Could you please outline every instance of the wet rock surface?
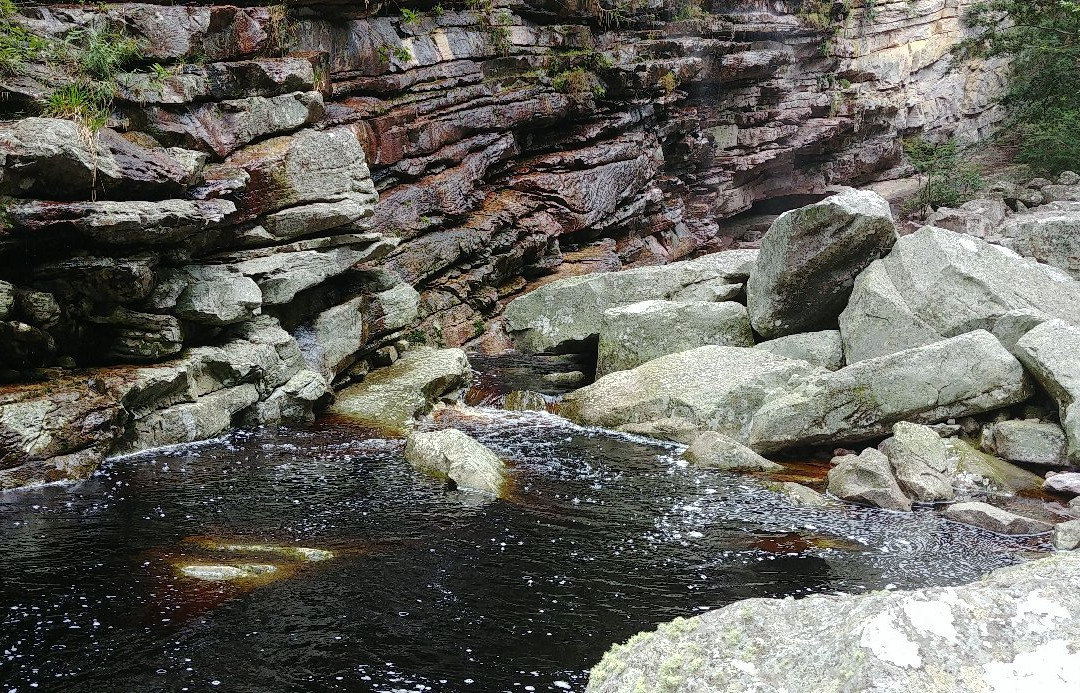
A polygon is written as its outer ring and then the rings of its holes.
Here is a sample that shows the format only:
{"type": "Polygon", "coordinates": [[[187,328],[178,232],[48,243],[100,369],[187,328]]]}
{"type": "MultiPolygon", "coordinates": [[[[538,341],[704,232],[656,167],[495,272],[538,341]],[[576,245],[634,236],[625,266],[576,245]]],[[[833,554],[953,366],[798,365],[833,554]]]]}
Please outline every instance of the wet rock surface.
{"type": "Polygon", "coordinates": [[[689,692],[811,688],[818,691],[851,687],[858,690],[947,689],[958,691],[1019,688],[1038,680],[1065,690],[1080,684],[1068,643],[1076,637],[1078,622],[1074,591],[1058,588],[1080,582],[1080,556],[1065,553],[1023,565],[1002,569],[971,585],[856,596],[815,596],[799,600],[749,600],[693,618],[662,624],[658,630],[639,634],[623,645],[616,645],[592,671],[587,690],[596,693],[662,686],[689,692]]]}
{"type": "Polygon", "coordinates": [[[505,493],[508,480],[508,473],[504,462],[493,452],[460,430],[447,429],[442,431],[412,433],[407,440],[404,455],[411,464],[435,476],[452,482],[454,487],[461,490],[476,491],[498,497],[505,493]]]}

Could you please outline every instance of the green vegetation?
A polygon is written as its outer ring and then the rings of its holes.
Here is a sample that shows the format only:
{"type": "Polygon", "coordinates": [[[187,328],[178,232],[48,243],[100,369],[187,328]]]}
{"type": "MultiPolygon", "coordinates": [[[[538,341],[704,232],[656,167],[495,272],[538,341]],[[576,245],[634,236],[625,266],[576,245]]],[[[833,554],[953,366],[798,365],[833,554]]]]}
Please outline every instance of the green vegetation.
{"type": "Polygon", "coordinates": [[[0,0],[0,74],[19,74],[23,70],[26,63],[40,58],[49,52],[50,42],[29,32],[23,27],[11,21],[17,10],[13,0],[0,0]]]}
{"type": "Polygon", "coordinates": [[[977,35],[962,42],[957,51],[959,57],[973,58],[1006,56],[1011,58],[1011,76],[1003,102],[1011,115],[1001,134],[1005,141],[1018,147],[1018,160],[1038,171],[1051,174],[1077,167],[1080,157],[1080,61],[1080,2],[1072,0],[985,0],[975,4],[966,15],[967,24],[979,30],[977,35]]]}
{"type": "Polygon", "coordinates": [[[420,22],[421,16],[419,12],[408,8],[402,8],[401,11],[402,19],[402,23],[406,25],[417,24],[420,22]]]}
{"type": "Polygon", "coordinates": [[[669,71],[660,78],[660,85],[666,94],[672,94],[679,84],[679,78],[671,71],[669,71]]]}
{"type": "Polygon", "coordinates": [[[976,166],[969,161],[962,159],[963,152],[956,140],[950,139],[942,143],[931,143],[921,137],[915,137],[904,141],[903,149],[909,161],[920,175],[925,177],[925,181],[919,193],[906,204],[906,211],[912,212],[927,207],[937,208],[942,206],[956,207],[973,198],[983,184],[982,176],[976,166]]]}
{"type": "Polygon", "coordinates": [[[603,97],[606,91],[597,78],[585,69],[580,67],[558,73],[552,77],[552,86],[556,91],[573,96],[582,96],[590,93],[597,98],[603,97]]]}
{"type": "Polygon", "coordinates": [[[705,19],[709,14],[703,10],[700,4],[700,0],[683,0],[677,7],[672,15],[672,19],[676,21],[695,21],[705,19]]]}
{"type": "Polygon", "coordinates": [[[79,47],[78,56],[80,70],[88,77],[99,80],[113,80],[122,69],[142,58],[142,47],[138,41],[118,31],[109,29],[102,25],[96,25],[87,29],[70,32],[67,41],[79,47]]]}

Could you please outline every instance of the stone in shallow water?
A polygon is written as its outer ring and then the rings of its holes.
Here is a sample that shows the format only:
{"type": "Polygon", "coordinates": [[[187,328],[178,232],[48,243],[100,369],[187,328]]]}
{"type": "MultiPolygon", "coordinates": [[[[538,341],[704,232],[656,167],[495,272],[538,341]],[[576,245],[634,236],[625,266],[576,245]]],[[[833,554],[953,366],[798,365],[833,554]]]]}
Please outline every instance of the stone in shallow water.
{"type": "Polygon", "coordinates": [[[1066,472],[1068,473],[1057,474],[1052,476],[1045,481],[1044,488],[1049,491],[1069,496],[1080,496],[1080,473],[1076,472],[1066,472]]]}
{"type": "Polygon", "coordinates": [[[210,541],[197,541],[199,545],[208,550],[232,553],[266,553],[279,555],[283,557],[306,562],[318,562],[332,559],[334,555],[333,551],[309,547],[294,546],[274,544],[244,543],[237,543],[210,541]]]}
{"type": "Polygon", "coordinates": [[[471,370],[465,354],[461,349],[438,350],[427,348],[411,349],[391,366],[371,372],[361,383],[349,387],[340,392],[329,412],[349,418],[360,424],[377,427],[393,434],[405,434],[413,427],[416,417],[430,412],[437,401],[443,398],[457,398],[457,393],[471,381],[471,370]]]}
{"type": "Polygon", "coordinates": [[[958,522],[975,526],[1000,534],[1013,535],[1031,535],[1049,532],[1053,528],[1051,524],[1012,513],[982,502],[965,502],[950,506],[945,512],[945,517],[958,522]]]}
{"type": "Polygon", "coordinates": [[[698,436],[684,453],[683,457],[697,466],[725,471],[780,471],[784,467],[763,457],[732,439],[716,432],[708,431],[698,436]]]}
{"type": "Polygon", "coordinates": [[[854,595],[815,595],[800,599],[747,599],[691,619],[677,619],[613,647],[591,671],[587,693],[625,693],[638,690],[689,693],[744,693],[748,691],[948,691],[958,693],[996,691],[1080,691],[1080,656],[1067,645],[1080,639],[1080,590],[1069,588],[1080,583],[1080,554],[1064,552],[1041,560],[998,570],[979,581],[965,586],[854,595]]]}
{"type": "Polygon", "coordinates": [[[766,487],[783,495],[795,505],[810,508],[826,508],[839,507],[840,504],[824,495],[806,486],[793,482],[782,482],[773,484],[767,484],[766,487]]]}
{"type": "Polygon", "coordinates": [[[893,436],[882,443],[880,449],[888,457],[900,486],[912,500],[927,502],[950,501],[955,495],[951,481],[952,466],[945,443],[931,427],[899,421],[893,428],[893,436]]]}
{"type": "Polygon", "coordinates": [[[277,571],[275,566],[267,564],[194,564],[180,566],[179,571],[183,576],[195,579],[207,581],[220,582],[264,577],[277,571]]]}
{"type": "Polygon", "coordinates": [[[892,471],[888,458],[877,450],[868,448],[859,455],[848,455],[834,459],[835,465],[828,475],[828,492],[841,499],[857,503],[892,510],[911,511],[911,502],[901,489],[892,471]]]}
{"type": "Polygon", "coordinates": [[[461,431],[454,429],[412,434],[408,438],[405,449],[405,457],[413,465],[439,477],[452,480],[458,488],[471,490],[498,496],[504,492],[508,479],[505,463],[493,452],[461,431]]]}

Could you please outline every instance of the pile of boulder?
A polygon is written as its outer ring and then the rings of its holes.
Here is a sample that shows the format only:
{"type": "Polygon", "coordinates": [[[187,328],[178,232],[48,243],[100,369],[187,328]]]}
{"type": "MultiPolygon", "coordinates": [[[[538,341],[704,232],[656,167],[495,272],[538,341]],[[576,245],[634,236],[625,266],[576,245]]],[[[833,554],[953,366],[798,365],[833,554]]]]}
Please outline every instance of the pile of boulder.
{"type": "Polygon", "coordinates": [[[1080,461],[1080,359],[1080,283],[1068,263],[1052,254],[1010,249],[1001,239],[1021,237],[1013,230],[1047,225],[1050,211],[1080,224],[1080,210],[1063,201],[1080,193],[1068,173],[1059,184],[1042,184],[1043,198],[1056,200],[1032,213],[1011,194],[939,213],[937,220],[996,214],[978,234],[930,225],[901,236],[887,202],[875,193],[845,188],[821,202],[780,215],[755,250],[723,252],[676,264],[558,280],[512,301],[505,310],[507,328],[520,349],[536,353],[597,349],[597,380],[565,397],[558,412],[576,422],[690,444],[689,460],[722,468],[768,471],[770,462],[761,456],[862,445],[863,451],[838,450],[827,483],[829,494],[847,501],[905,512],[915,504],[952,504],[947,516],[1003,533],[1036,534],[1052,530],[1051,521],[1070,517],[1062,504],[1036,519],[1014,515],[979,501],[1039,488],[1060,495],[1062,501],[1080,494],[1080,474],[1067,471],[1080,461]]]}

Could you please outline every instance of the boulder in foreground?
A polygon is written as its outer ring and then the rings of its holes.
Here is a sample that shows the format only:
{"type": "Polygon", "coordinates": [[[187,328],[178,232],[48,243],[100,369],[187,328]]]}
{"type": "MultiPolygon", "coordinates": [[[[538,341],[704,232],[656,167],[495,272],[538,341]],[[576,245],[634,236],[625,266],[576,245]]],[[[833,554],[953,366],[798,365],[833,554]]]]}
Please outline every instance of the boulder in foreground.
{"type": "Polygon", "coordinates": [[[753,328],[767,339],[807,331],[833,323],[847,303],[856,275],[892,247],[898,237],[888,201],[876,193],[849,188],[818,203],[784,213],[775,221],[762,239],[758,260],[747,284],[747,303],[753,328]]]}
{"type": "Polygon", "coordinates": [[[438,431],[410,434],[406,444],[404,456],[414,466],[438,477],[451,480],[457,488],[471,490],[498,496],[502,494],[507,480],[506,466],[496,454],[458,429],[447,429],[438,431]]]}
{"type": "Polygon", "coordinates": [[[797,600],[750,599],[689,619],[678,619],[613,647],[591,671],[587,693],[667,690],[682,693],[743,693],[749,691],[948,691],[952,693],[984,693],[988,691],[1080,691],[1080,655],[1075,648],[1080,633],[1080,553],[1063,552],[1041,560],[1000,569],[980,580],[965,586],[853,595],[816,595],[797,600]]]}

